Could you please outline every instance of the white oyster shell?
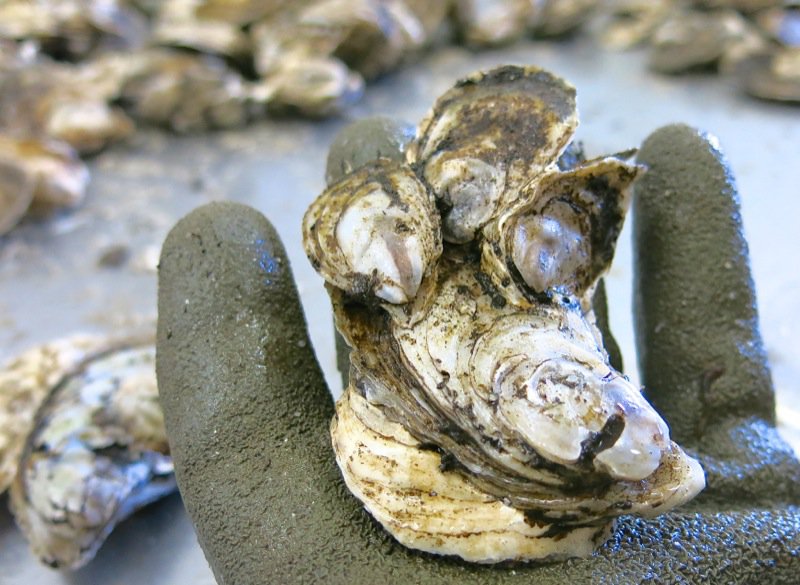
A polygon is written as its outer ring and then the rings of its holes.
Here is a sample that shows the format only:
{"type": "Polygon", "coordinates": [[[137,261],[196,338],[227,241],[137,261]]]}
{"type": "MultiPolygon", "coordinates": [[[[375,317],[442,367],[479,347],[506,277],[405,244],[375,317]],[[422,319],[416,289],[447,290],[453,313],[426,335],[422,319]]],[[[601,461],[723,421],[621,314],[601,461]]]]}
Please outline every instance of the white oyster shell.
{"type": "Polygon", "coordinates": [[[100,336],[77,335],[32,348],[8,362],[0,373],[0,494],[8,488],[17,472],[18,462],[28,436],[33,429],[36,412],[56,383],[75,370],[91,356],[110,347],[108,339],[100,336]]]}
{"type": "Polygon", "coordinates": [[[556,163],[569,142],[577,122],[573,88],[551,74],[535,68],[505,67],[468,77],[439,99],[407,151],[408,167],[383,159],[346,176],[313,203],[304,220],[304,242],[309,258],[328,283],[338,328],[350,348],[350,379],[331,426],[334,451],[348,487],[399,541],[414,548],[485,563],[588,555],[607,538],[615,517],[628,512],[652,517],[692,499],[704,486],[703,470],[670,439],[666,423],[625,376],[610,366],[590,305],[595,284],[608,267],[629,201],[628,188],[642,169],[613,157],[571,164],[563,171],[556,163]],[[401,271],[390,240],[400,234],[434,242],[426,248],[404,243],[402,251],[430,250],[416,270],[401,271]],[[437,242],[439,212],[445,244],[437,242]],[[406,229],[396,229],[399,217],[406,229]]]}

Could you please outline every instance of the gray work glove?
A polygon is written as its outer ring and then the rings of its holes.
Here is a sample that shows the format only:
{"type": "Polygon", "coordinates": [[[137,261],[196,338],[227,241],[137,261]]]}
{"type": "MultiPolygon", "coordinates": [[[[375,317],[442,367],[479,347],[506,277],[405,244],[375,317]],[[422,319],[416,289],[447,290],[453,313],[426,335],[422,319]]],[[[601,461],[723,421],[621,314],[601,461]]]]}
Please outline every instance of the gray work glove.
{"type": "Polygon", "coordinates": [[[235,203],[212,203],[191,213],[174,227],[163,248],[160,267],[157,375],[178,482],[201,545],[220,585],[248,585],[324,583],[331,585],[416,584],[524,584],[633,583],[796,584],[800,573],[800,465],[775,430],[774,397],[757,324],[754,295],[733,180],[719,152],[704,136],[685,126],[669,126],[654,133],[643,145],[638,159],[650,169],[637,186],[635,198],[637,346],[648,397],[671,426],[673,438],[699,459],[707,474],[708,488],[686,507],[651,520],[622,516],[611,538],[593,557],[555,563],[484,566],[407,550],[386,534],[346,489],[333,457],[328,430],[334,405],[312,350],[289,264],[276,232],[260,213],[235,203]]]}

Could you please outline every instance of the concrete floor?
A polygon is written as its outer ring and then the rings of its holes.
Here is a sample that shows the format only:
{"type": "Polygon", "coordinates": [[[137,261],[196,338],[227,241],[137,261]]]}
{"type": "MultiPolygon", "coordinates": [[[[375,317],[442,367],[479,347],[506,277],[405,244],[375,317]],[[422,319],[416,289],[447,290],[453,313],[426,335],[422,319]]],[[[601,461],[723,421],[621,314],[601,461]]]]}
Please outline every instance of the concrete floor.
{"type": "MultiPolygon", "coordinates": [[[[161,242],[174,222],[195,207],[212,200],[230,199],[249,204],[267,213],[285,241],[301,291],[313,341],[334,395],[341,391],[335,365],[329,304],[321,281],[308,264],[300,244],[300,218],[311,200],[322,190],[326,149],[334,134],[348,121],[344,118],[320,122],[264,121],[244,130],[181,138],[150,129],[92,160],[93,181],[85,207],[47,222],[28,221],[0,242],[0,361],[31,345],[78,331],[118,331],[155,319],[156,263],[161,242]],[[130,260],[120,268],[102,268],[97,263],[104,250],[120,244],[130,249],[130,260]]],[[[521,43],[509,48],[477,54],[450,47],[377,82],[348,117],[382,114],[417,122],[436,98],[459,77],[474,70],[505,63],[539,64],[569,79],[578,89],[581,124],[577,134],[591,157],[637,145],[656,127],[680,120],[717,134],[739,184],[765,343],[771,360],[784,434],[800,446],[800,345],[792,335],[800,328],[800,231],[797,220],[800,215],[800,108],[755,102],[739,94],[722,79],[700,76],[669,80],[646,72],[642,53],[609,54],[584,41],[570,44],[521,43]]],[[[10,585],[99,584],[152,585],[182,583],[210,585],[214,582],[177,495],[136,515],[117,529],[92,564],[75,574],[60,574],[37,564],[0,500],[0,582],[10,585]]],[[[629,230],[624,231],[608,281],[613,328],[625,355],[628,374],[637,379],[630,312],[631,252],[629,230]]]]}

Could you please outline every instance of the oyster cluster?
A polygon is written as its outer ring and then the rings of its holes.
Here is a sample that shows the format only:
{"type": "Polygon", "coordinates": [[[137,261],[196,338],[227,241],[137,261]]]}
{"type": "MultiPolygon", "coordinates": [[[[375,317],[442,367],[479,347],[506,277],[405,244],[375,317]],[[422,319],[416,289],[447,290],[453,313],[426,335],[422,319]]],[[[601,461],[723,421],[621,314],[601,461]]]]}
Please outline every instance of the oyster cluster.
{"type": "Polygon", "coordinates": [[[10,507],[34,554],[43,562],[56,568],[77,569],[92,559],[115,525],[143,506],[174,491],[176,487],[155,380],[155,350],[151,336],[118,339],[78,335],[33,348],[10,362],[0,374],[0,493],[10,488],[10,507]]]}
{"type": "Polygon", "coordinates": [[[800,102],[800,3],[790,0],[613,0],[605,3],[605,23],[601,28],[601,39],[605,45],[620,49],[646,44],[650,49],[649,67],[655,71],[668,74],[677,74],[700,69],[714,70],[731,77],[742,90],[755,97],[775,101],[800,102]]]}
{"type": "Polygon", "coordinates": [[[349,489],[393,536],[408,547],[485,563],[588,555],[610,535],[614,518],[622,514],[657,515],[689,500],[704,487],[704,474],[698,463],[672,442],[665,422],[624,375],[611,367],[591,307],[597,281],[609,265],[629,202],[629,187],[642,170],[620,155],[580,161],[569,146],[578,122],[574,87],[539,68],[506,66],[463,79],[438,99],[401,156],[380,157],[339,177],[312,203],[303,220],[303,242],[310,261],[324,278],[332,300],[337,328],[351,349],[349,383],[336,408],[330,430],[337,461],[349,489]]]}

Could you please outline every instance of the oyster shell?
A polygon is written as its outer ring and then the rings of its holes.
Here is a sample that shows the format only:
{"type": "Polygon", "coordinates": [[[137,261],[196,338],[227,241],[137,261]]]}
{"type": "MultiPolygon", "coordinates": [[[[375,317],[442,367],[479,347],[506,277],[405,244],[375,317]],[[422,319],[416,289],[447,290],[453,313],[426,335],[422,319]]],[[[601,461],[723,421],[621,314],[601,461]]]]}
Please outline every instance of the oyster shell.
{"type": "Polygon", "coordinates": [[[69,146],[61,142],[31,139],[18,139],[0,135],[0,158],[18,169],[29,177],[33,185],[33,198],[29,206],[30,211],[46,214],[61,208],[73,207],[81,203],[85,196],[89,180],[89,170],[69,146]]]}
{"type": "Polygon", "coordinates": [[[455,19],[461,36],[468,45],[479,46],[490,46],[503,44],[511,42],[522,36],[526,31],[534,6],[531,0],[490,1],[482,0],[460,0],[456,1],[455,19]]]}
{"type": "Polygon", "coordinates": [[[555,37],[570,34],[587,22],[594,12],[599,3],[594,0],[530,0],[536,5],[529,25],[535,35],[543,37],[555,37]]]}
{"type": "Polygon", "coordinates": [[[0,236],[5,234],[18,224],[27,211],[33,198],[33,182],[31,176],[14,163],[4,160],[0,156],[0,236]]]}
{"type": "Polygon", "coordinates": [[[694,10],[676,12],[665,20],[656,30],[653,37],[649,64],[652,69],[662,73],[680,73],[688,70],[716,65],[731,45],[738,42],[747,35],[750,26],[743,16],[732,10],[720,10],[709,12],[702,12],[694,10]]]}
{"type": "Polygon", "coordinates": [[[336,181],[307,211],[302,222],[307,254],[316,268],[330,284],[352,296],[368,299],[373,297],[392,304],[406,303],[415,297],[424,277],[428,277],[441,251],[440,229],[433,201],[425,187],[409,169],[384,158],[336,181]]]}
{"type": "Polygon", "coordinates": [[[606,3],[604,14],[605,18],[600,34],[600,38],[604,45],[614,49],[627,49],[644,43],[652,34],[669,13],[674,4],[672,0],[614,0],[606,3]]]}
{"type": "Polygon", "coordinates": [[[17,470],[18,462],[27,437],[33,428],[35,413],[53,387],[62,379],[73,372],[91,356],[109,347],[109,342],[106,338],[83,335],[78,335],[32,348],[8,362],[0,373],[0,494],[8,488],[17,470]]]}
{"type": "Polygon", "coordinates": [[[461,244],[470,241],[495,213],[503,198],[517,192],[521,186],[543,171],[566,146],[577,124],[574,87],[540,68],[532,67],[501,67],[485,73],[478,73],[462,80],[438,99],[431,111],[420,124],[417,139],[408,149],[407,160],[430,188],[443,212],[443,237],[447,241],[461,244]],[[520,116],[527,111],[533,115],[520,116]]]}
{"type": "Polygon", "coordinates": [[[667,425],[626,377],[609,365],[590,305],[597,278],[608,268],[629,200],[628,188],[641,169],[614,157],[581,162],[562,172],[557,164],[577,124],[574,89],[555,75],[535,68],[504,67],[464,79],[437,101],[407,152],[411,169],[383,159],[345,176],[314,201],[304,220],[304,245],[313,265],[327,280],[338,328],[350,348],[350,379],[331,426],[334,451],[347,485],[381,524],[405,546],[485,563],[588,555],[609,536],[614,517],[624,513],[658,515],[692,498],[705,484],[701,467],[670,440],[667,425]],[[380,191],[388,171],[412,182],[413,168],[438,197],[439,209],[396,200],[405,213],[403,237],[429,238],[441,212],[444,238],[442,253],[429,255],[416,297],[406,293],[407,309],[377,294],[387,274],[397,270],[391,254],[377,255],[364,245],[342,252],[342,234],[355,231],[360,222],[347,222],[355,198],[360,216],[382,217],[384,210],[362,194],[380,191]],[[501,180],[475,183],[475,172],[449,177],[448,190],[470,194],[463,201],[488,199],[482,189],[496,193],[484,220],[468,222],[471,239],[452,241],[452,214],[433,175],[436,160],[446,156],[490,167],[501,180]],[[428,214],[415,223],[413,214],[428,214]]]}
{"type": "Polygon", "coordinates": [[[778,101],[800,103],[800,47],[785,47],[774,51],[772,54],[755,54],[741,60],[735,65],[734,70],[739,83],[748,94],[757,98],[778,101]]]}
{"type": "Polygon", "coordinates": [[[37,414],[35,427],[27,440],[11,490],[10,505],[16,521],[28,540],[32,550],[45,563],[54,567],[76,569],[91,559],[117,523],[141,507],[175,490],[176,486],[158,399],[155,376],[155,347],[149,344],[115,348],[85,360],[76,371],[64,378],[53,388],[37,414]]]}

